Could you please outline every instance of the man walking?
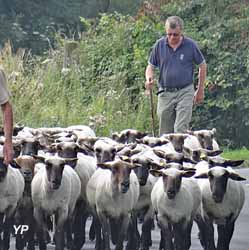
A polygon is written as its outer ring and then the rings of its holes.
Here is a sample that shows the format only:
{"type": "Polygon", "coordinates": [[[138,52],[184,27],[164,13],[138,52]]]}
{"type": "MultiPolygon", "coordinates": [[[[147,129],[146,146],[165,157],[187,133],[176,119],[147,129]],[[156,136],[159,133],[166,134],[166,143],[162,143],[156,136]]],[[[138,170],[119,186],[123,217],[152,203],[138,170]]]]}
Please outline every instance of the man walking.
{"type": "Polygon", "coordinates": [[[13,123],[13,117],[12,106],[9,101],[10,95],[6,85],[6,78],[3,70],[0,67],[0,103],[3,115],[3,124],[5,140],[3,148],[3,152],[4,162],[7,166],[13,159],[13,147],[12,143],[13,123]]]}
{"type": "Polygon", "coordinates": [[[146,80],[145,86],[147,90],[151,90],[154,83],[153,77],[155,68],[159,68],[158,104],[157,108],[157,112],[159,119],[159,134],[178,132],[185,132],[189,127],[192,115],[192,110],[193,104],[198,104],[204,101],[204,84],[206,76],[206,63],[204,58],[195,41],[183,35],[183,22],[181,18],[177,16],[172,16],[167,19],[165,25],[166,33],[166,37],[163,37],[156,42],[150,55],[145,74],[146,80]],[[193,83],[194,65],[197,64],[199,68],[198,85],[196,91],[195,91],[193,83]]]}

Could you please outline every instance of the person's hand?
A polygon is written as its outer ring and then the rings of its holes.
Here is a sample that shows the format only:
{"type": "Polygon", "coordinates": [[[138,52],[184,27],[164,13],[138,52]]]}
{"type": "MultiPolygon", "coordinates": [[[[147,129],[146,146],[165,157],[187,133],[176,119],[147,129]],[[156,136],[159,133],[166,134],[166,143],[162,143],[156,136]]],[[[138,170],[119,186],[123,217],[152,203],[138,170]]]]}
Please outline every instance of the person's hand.
{"type": "Polygon", "coordinates": [[[204,100],[204,89],[198,89],[195,91],[194,98],[194,104],[196,105],[201,104],[204,100]]]}
{"type": "Polygon", "coordinates": [[[13,157],[13,146],[11,141],[5,141],[3,148],[4,162],[4,164],[8,165],[11,161],[12,163],[13,157]]]}
{"type": "Polygon", "coordinates": [[[145,85],[145,90],[146,88],[145,93],[145,95],[149,96],[148,95],[150,94],[150,90],[152,90],[154,82],[152,78],[148,78],[150,79],[146,80],[145,85]]]}
{"type": "Polygon", "coordinates": [[[151,90],[153,86],[154,82],[155,81],[151,78],[147,79],[146,78],[145,86],[146,90],[151,90]]]}

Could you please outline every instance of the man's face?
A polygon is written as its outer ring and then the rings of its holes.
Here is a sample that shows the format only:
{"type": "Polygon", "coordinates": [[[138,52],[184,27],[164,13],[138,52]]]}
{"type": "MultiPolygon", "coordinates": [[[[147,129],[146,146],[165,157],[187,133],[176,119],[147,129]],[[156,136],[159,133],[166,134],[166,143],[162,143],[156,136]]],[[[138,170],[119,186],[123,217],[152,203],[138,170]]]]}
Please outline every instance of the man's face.
{"type": "Polygon", "coordinates": [[[179,42],[181,38],[182,32],[181,34],[181,30],[179,26],[175,26],[177,27],[173,29],[171,28],[166,26],[166,33],[168,40],[169,44],[172,45],[177,45],[179,42]]]}

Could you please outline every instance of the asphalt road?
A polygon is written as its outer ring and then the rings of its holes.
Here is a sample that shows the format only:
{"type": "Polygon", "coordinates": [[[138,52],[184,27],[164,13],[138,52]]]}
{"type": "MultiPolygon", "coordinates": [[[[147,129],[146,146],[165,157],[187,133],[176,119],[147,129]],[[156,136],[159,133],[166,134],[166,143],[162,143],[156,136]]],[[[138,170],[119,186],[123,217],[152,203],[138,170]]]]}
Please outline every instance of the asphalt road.
{"type": "MultiPolygon", "coordinates": [[[[236,171],[238,171],[243,178],[244,176],[248,180],[243,182],[245,188],[246,194],[245,203],[240,215],[236,223],[235,228],[234,234],[230,246],[230,250],[249,250],[249,169],[240,169],[236,171]]],[[[196,225],[194,224],[192,232],[192,244],[190,250],[201,250],[202,248],[198,239],[197,236],[198,231],[196,225]]],[[[160,233],[157,225],[154,231],[153,230],[152,236],[153,244],[150,250],[159,250],[160,233]]],[[[88,236],[88,232],[91,221],[89,220],[87,223],[87,229],[86,242],[82,249],[83,250],[94,250],[94,242],[89,241],[88,236]]],[[[54,245],[48,244],[47,250],[53,250],[55,249],[54,245]]],[[[15,250],[14,243],[14,238],[11,241],[11,246],[10,250],[15,250]]],[[[37,250],[39,249],[37,246],[37,250]]],[[[216,236],[217,238],[217,233],[216,236]]]]}

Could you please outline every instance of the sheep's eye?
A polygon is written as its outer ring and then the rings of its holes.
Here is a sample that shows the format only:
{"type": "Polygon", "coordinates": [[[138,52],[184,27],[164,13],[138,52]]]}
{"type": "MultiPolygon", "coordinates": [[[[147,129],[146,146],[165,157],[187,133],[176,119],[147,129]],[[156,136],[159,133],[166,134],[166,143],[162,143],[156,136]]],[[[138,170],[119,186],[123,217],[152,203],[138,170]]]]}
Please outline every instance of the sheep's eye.
{"type": "Polygon", "coordinates": [[[204,136],[203,134],[198,134],[198,136],[201,140],[204,136]]]}
{"type": "Polygon", "coordinates": [[[96,153],[100,154],[101,153],[101,149],[99,148],[97,148],[95,149],[96,153]]]}
{"type": "Polygon", "coordinates": [[[210,172],[209,175],[208,175],[210,179],[214,179],[212,178],[214,177],[210,172]]]}
{"type": "Polygon", "coordinates": [[[46,165],[46,169],[48,169],[48,170],[52,168],[52,164],[51,163],[47,163],[46,165]]]}

